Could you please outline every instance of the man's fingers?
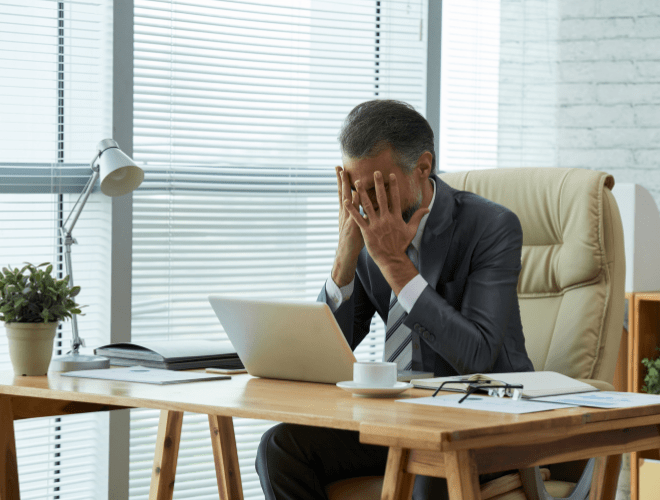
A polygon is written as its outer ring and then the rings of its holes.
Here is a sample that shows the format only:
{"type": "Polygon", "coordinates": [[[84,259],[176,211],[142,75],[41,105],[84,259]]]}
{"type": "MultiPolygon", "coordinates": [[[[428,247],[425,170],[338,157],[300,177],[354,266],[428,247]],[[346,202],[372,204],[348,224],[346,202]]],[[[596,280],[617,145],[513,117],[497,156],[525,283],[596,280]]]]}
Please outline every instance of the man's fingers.
{"type": "Polygon", "coordinates": [[[368,222],[364,219],[360,213],[353,204],[347,201],[344,202],[344,207],[349,213],[352,219],[356,222],[358,226],[362,229],[366,228],[368,226],[368,222]]]}
{"type": "Polygon", "coordinates": [[[391,202],[391,212],[394,217],[399,218],[401,215],[401,210],[400,195],[396,176],[394,174],[390,174],[389,183],[389,194],[391,202]]]}
{"type": "Polygon", "coordinates": [[[352,193],[350,188],[350,184],[348,180],[348,176],[343,170],[340,174],[341,179],[342,193],[342,199],[341,201],[342,205],[345,200],[352,201],[352,193]]]}
{"type": "Polygon", "coordinates": [[[357,192],[358,191],[352,191],[352,203],[355,208],[359,211],[360,200],[359,195],[357,192]]]}
{"type": "Polygon", "coordinates": [[[376,215],[374,210],[370,199],[360,181],[355,181],[355,187],[357,192],[360,198],[360,202],[367,217],[374,220],[376,215]]]}
{"type": "Polygon", "coordinates": [[[374,174],[374,186],[379,209],[381,214],[387,211],[388,204],[387,193],[384,186],[382,175],[380,171],[376,171],[374,174]]]}

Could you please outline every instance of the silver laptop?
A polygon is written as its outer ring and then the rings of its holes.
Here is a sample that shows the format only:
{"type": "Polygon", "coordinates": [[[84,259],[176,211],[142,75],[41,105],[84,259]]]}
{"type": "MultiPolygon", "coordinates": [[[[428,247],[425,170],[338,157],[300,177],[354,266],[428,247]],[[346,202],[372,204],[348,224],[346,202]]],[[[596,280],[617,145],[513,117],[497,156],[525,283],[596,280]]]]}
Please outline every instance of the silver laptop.
{"type": "Polygon", "coordinates": [[[353,364],[356,359],[328,305],[320,302],[285,301],[268,301],[232,298],[220,295],[209,295],[209,301],[241,360],[250,374],[259,377],[327,383],[353,380],[353,364]]]}

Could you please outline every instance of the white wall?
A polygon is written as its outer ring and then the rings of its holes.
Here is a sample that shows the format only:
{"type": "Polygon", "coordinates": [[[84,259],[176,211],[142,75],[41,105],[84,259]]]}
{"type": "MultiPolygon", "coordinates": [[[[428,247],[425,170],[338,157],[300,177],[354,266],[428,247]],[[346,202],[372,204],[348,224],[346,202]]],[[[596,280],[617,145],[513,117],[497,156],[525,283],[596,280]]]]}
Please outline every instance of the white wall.
{"type": "Polygon", "coordinates": [[[502,0],[502,53],[500,87],[500,166],[543,166],[576,167],[602,170],[613,174],[617,182],[639,183],[649,190],[660,206],[660,0],[502,0]]]}
{"type": "Polygon", "coordinates": [[[559,75],[557,119],[559,139],[558,166],[583,167],[608,171],[614,175],[616,181],[642,184],[651,192],[658,205],[660,201],[660,0],[560,0],[559,7],[558,71],[559,75]]]}

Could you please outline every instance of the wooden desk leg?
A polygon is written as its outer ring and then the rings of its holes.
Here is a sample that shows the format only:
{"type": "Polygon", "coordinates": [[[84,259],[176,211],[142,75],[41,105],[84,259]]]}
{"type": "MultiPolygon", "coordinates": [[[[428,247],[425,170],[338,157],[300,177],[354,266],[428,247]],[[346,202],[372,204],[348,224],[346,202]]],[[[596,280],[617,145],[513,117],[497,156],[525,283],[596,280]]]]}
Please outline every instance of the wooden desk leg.
{"type": "Polygon", "coordinates": [[[476,462],[473,453],[467,450],[445,453],[445,466],[450,500],[477,500],[481,499],[481,494],[476,462]]]}
{"type": "MultiPolygon", "coordinates": [[[[632,292],[628,298],[628,314],[629,336],[629,360],[628,387],[628,392],[639,392],[638,366],[641,361],[639,354],[639,334],[640,328],[637,317],[639,302],[632,292]]],[[[630,471],[630,500],[638,500],[638,485],[639,475],[638,462],[639,452],[632,452],[630,455],[629,465],[630,471]]]]}
{"type": "Polygon", "coordinates": [[[410,450],[394,447],[390,447],[389,449],[383,486],[381,497],[382,500],[411,500],[415,476],[416,475],[406,472],[406,469],[410,450]]]}
{"type": "Polygon", "coordinates": [[[628,303],[628,330],[627,339],[628,343],[627,350],[628,365],[627,376],[627,392],[636,392],[636,380],[635,375],[636,357],[638,352],[637,341],[638,333],[635,314],[636,308],[636,302],[634,297],[634,293],[626,294],[626,296],[628,303]]]}
{"type": "Polygon", "coordinates": [[[589,500],[615,500],[622,459],[622,455],[610,455],[612,456],[597,457],[594,469],[590,491],[589,500]]]}
{"type": "Polygon", "coordinates": [[[160,416],[150,488],[149,496],[149,500],[172,500],[177,462],[183,417],[183,412],[162,410],[160,416]]]}
{"type": "Polygon", "coordinates": [[[615,369],[613,384],[615,388],[615,391],[619,391],[624,392],[629,391],[630,379],[630,352],[628,348],[629,344],[628,340],[629,332],[624,328],[622,328],[622,334],[620,344],[619,352],[615,369]]]}
{"type": "Polygon", "coordinates": [[[227,417],[212,415],[208,415],[209,421],[219,494],[220,500],[243,500],[243,492],[234,431],[232,417],[227,417]]]}
{"type": "Polygon", "coordinates": [[[11,402],[11,398],[7,396],[0,396],[0,452],[3,460],[0,460],[0,500],[19,500],[20,496],[16,454],[13,412],[11,402]]]}

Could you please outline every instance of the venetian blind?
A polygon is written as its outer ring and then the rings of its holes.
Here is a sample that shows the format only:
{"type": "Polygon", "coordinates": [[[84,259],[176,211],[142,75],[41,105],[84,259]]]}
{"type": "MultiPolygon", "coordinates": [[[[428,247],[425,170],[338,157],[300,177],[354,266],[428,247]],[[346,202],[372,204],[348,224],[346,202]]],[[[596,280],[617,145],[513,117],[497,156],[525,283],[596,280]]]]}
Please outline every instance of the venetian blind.
{"type": "Polygon", "coordinates": [[[508,105],[500,100],[500,0],[443,0],[442,26],[439,169],[445,171],[457,171],[478,168],[495,168],[498,164],[498,134],[501,130],[499,120],[500,105],[508,105]]]}
{"type": "MultiPolygon", "coordinates": [[[[111,135],[107,119],[110,113],[105,84],[107,76],[103,61],[108,46],[110,26],[105,22],[107,5],[104,1],[63,2],[32,0],[0,0],[0,152],[0,266],[22,267],[24,262],[38,263],[51,262],[63,274],[62,248],[57,236],[57,229],[69,212],[91,173],[89,166],[96,142],[111,135]]],[[[104,498],[105,492],[98,486],[107,483],[107,416],[91,414],[16,421],[15,426],[21,499],[79,499],[104,498]]],[[[80,243],[73,248],[74,281],[83,288],[77,300],[87,306],[85,316],[79,318],[80,333],[90,347],[107,342],[109,337],[107,308],[110,274],[107,268],[110,227],[109,203],[96,192],[89,201],[73,234],[80,243]]],[[[54,356],[69,351],[71,334],[70,323],[64,322],[56,339],[54,356]]],[[[0,327],[0,370],[12,370],[4,328],[0,327]]]]}
{"type": "MultiPolygon", "coordinates": [[[[265,0],[216,2],[135,0],[134,157],[146,170],[145,182],[134,194],[132,340],[188,338],[226,338],[206,298],[212,293],[268,298],[315,300],[331,268],[337,241],[337,205],[334,166],[342,163],[336,139],[343,117],[358,103],[379,97],[407,100],[419,110],[425,109],[426,1],[375,1],[265,0]]],[[[206,416],[185,414],[174,498],[214,499],[218,496],[206,416]]],[[[131,499],[147,498],[158,417],[157,411],[133,411],[131,427],[131,499]]],[[[258,441],[271,423],[234,418],[245,498],[263,497],[253,464],[258,441]]],[[[356,354],[365,360],[382,357],[382,324],[375,329],[356,354]]]]}

